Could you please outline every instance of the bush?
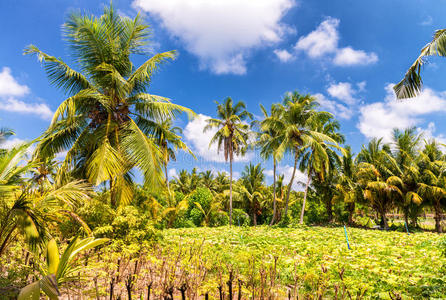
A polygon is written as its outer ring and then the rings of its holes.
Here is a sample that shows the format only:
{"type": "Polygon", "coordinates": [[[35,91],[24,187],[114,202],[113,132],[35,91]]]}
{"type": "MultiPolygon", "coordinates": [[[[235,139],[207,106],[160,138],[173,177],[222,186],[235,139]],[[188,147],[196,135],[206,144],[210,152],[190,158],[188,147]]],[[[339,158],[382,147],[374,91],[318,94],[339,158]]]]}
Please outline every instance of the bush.
{"type": "Polygon", "coordinates": [[[249,216],[244,210],[240,209],[233,209],[232,217],[233,221],[233,224],[237,226],[249,226],[251,222],[251,220],[249,216]]]}
{"type": "Polygon", "coordinates": [[[213,212],[211,215],[210,222],[209,226],[214,227],[222,226],[230,224],[229,223],[229,217],[227,213],[222,211],[217,211],[219,212],[213,212]]]}

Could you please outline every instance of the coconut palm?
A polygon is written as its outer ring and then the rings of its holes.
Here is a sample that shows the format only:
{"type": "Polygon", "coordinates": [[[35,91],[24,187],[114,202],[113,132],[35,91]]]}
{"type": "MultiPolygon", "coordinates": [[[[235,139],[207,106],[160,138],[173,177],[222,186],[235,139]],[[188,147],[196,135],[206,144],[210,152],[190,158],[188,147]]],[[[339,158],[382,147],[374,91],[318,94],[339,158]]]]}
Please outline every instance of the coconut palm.
{"type": "Polygon", "coordinates": [[[244,200],[252,214],[254,227],[257,225],[257,216],[261,214],[260,204],[264,198],[265,191],[264,182],[264,170],[260,164],[254,165],[250,163],[249,165],[245,166],[240,182],[239,189],[239,194],[244,200]]]}
{"type": "Polygon", "coordinates": [[[286,219],[288,210],[290,194],[294,180],[298,162],[303,148],[308,145],[322,141],[336,144],[330,137],[312,130],[316,121],[324,115],[332,115],[328,113],[316,111],[318,104],[315,98],[310,95],[302,95],[296,92],[286,94],[283,100],[283,103],[276,106],[277,111],[277,117],[266,118],[262,125],[264,130],[273,130],[281,135],[280,140],[280,144],[277,150],[276,158],[281,159],[286,152],[290,152],[294,159],[294,163],[292,175],[288,187],[285,202],[285,207],[284,216],[286,219]]]}
{"type": "Polygon", "coordinates": [[[68,98],[59,106],[54,115],[50,126],[42,136],[36,151],[38,156],[47,157],[62,151],[68,151],[64,163],[65,168],[72,167],[75,175],[89,180],[94,186],[106,181],[110,184],[112,205],[128,203],[132,198],[131,170],[136,167],[142,172],[146,185],[153,187],[160,186],[162,182],[163,153],[156,141],[155,125],[163,120],[175,117],[178,113],[189,110],[181,106],[173,104],[169,99],[147,93],[153,75],[159,68],[161,64],[175,58],[175,50],[154,55],[137,68],[131,63],[130,56],[137,54],[147,55],[147,38],[150,32],[138,15],[133,19],[119,16],[112,6],[105,8],[101,17],[72,13],[63,27],[64,37],[71,51],[71,57],[80,71],[73,69],[60,59],[43,52],[33,45],[29,46],[25,49],[25,54],[35,54],[43,64],[50,82],[67,94],[68,98]]]}
{"type": "Polygon", "coordinates": [[[339,200],[343,201],[346,205],[349,213],[348,218],[348,223],[353,225],[353,215],[355,208],[356,201],[361,198],[362,190],[359,185],[356,178],[357,172],[357,167],[355,164],[350,146],[345,147],[345,152],[341,159],[340,173],[336,187],[337,192],[334,198],[335,201],[339,200]]]}
{"type": "Polygon", "coordinates": [[[7,128],[0,128],[0,148],[1,146],[1,145],[9,136],[14,135],[14,132],[11,130],[7,128]]]}
{"type": "Polygon", "coordinates": [[[243,122],[248,119],[252,119],[252,114],[247,111],[245,103],[241,101],[238,102],[234,105],[232,98],[228,97],[221,104],[217,102],[217,118],[212,118],[207,120],[207,124],[204,129],[204,132],[216,128],[217,131],[211,140],[209,146],[217,142],[218,153],[223,150],[225,159],[229,164],[230,171],[229,172],[229,184],[230,188],[229,197],[229,224],[232,225],[232,181],[233,173],[232,168],[234,156],[244,155],[247,147],[249,130],[249,125],[243,122]]]}
{"type": "Polygon", "coordinates": [[[269,226],[273,225],[276,219],[277,210],[276,191],[276,170],[278,161],[278,157],[277,150],[280,146],[282,135],[274,130],[275,128],[271,126],[268,126],[268,122],[272,122],[268,119],[275,119],[280,118],[280,108],[273,104],[271,107],[271,113],[269,114],[263,105],[260,105],[264,118],[260,123],[261,132],[258,139],[258,144],[260,147],[260,153],[263,159],[268,160],[266,159],[272,158],[273,162],[273,213],[271,221],[269,226]]]}
{"type": "MultiPolygon", "coordinates": [[[[305,188],[303,201],[300,218],[300,224],[303,224],[303,221],[309,184],[312,176],[316,176],[318,181],[322,183],[324,182],[326,177],[335,172],[340,163],[339,157],[333,149],[344,150],[337,145],[344,142],[344,136],[339,133],[340,125],[336,120],[335,122],[330,114],[319,114],[318,118],[311,124],[313,132],[318,133],[313,135],[311,139],[308,139],[308,143],[301,148],[301,156],[300,169],[302,172],[306,171],[308,176],[305,188]]],[[[329,220],[330,222],[332,218],[332,210],[331,195],[326,200],[327,211],[329,220]]],[[[329,192],[335,189],[331,187],[328,187],[329,192]]]]}
{"type": "Polygon", "coordinates": [[[200,184],[204,187],[208,188],[214,195],[216,191],[216,186],[214,180],[214,175],[212,171],[210,170],[208,170],[204,172],[200,172],[199,177],[200,175],[200,184]]]}
{"type": "Polygon", "coordinates": [[[168,193],[170,194],[169,180],[168,175],[167,166],[170,160],[176,160],[176,156],[175,151],[180,150],[186,151],[195,157],[192,152],[182,140],[181,133],[182,135],[182,129],[179,127],[174,127],[171,119],[162,120],[160,123],[153,122],[152,134],[156,137],[157,144],[160,146],[163,156],[163,164],[165,175],[165,181],[168,193]]]}
{"type": "Polygon", "coordinates": [[[421,137],[421,134],[416,134],[416,127],[411,128],[408,128],[403,131],[396,129],[393,132],[393,140],[396,148],[395,153],[395,159],[402,173],[401,174],[402,184],[401,189],[404,194],[401,203],[398,203],[404,214],[405,223],[409,225],[408,221],[409,215],[412,219],[412,225],[417,226],[417,217],[420,211],[423,198],[418,193],[418,183],[420,180],[420,174],[418,165],[419,159],[418,151],[421,137]]]}
{"type": "Polygon", "coordinates": [[[423,84],[421,76],[421,71],[422,67],[427,61],[426,57],[433,56],[446,56],[446,29],[441,29],[434,32],[433,40],[423,47],[420,54],[413,64],[409,68],[404,77],[399,83],[394,86],[394,90],[396,94],[397,98],[401,99],[405,98],[409,98],[417,96],[420,92],[423,84]]]}
{"type": "Polygon", "coordinates": [[[435,213],[435,230],[440,233],[442,232],[441,219],[443,202],[446,197],[446,165],[443,154],[439,148],[439,144],[434,140],[432,141],[426,142],[424,149],[420,153],[421,158],[420,167],[422,171],[421,180],[419,184],[418,193],[422,196],[424,200],[432,205],[435,213]]]}
{"type": "Polygon", "coordinates": [[[25,238],[32,248],[42,243],[47,236],[47,230],[46,223],[58,220],[64,215],[72,218],[79,222],[88,233],[90,231],[83,221],[72,211],[76,206],[82,202],[88,200],[92,191],[90,186],[81,181],[57,182],[46,185],[43,190],[40,186],[37,188],[33,188],[34,182],[32,178],[29,183],[24,177],[28,172],[39,164],[35,162],[31,162],[27,163],[25,159],[28,148],[32,144],[28,143],[15,147],[10,150],[0,154],[0,256],[2,256],[10,244],[16,237],[15,233],[19,231],[24,232],[25,238]]]}
{"type": "Polygon", "coordinates": [[[386,214],[391,207],[395,204],[395,200],[403,198],[403,194],[401,187],[403,183],[400,177],[401,172],[396,161],[393,157],[389,145],[382,143],[382,139],[372,139],[369,143],[367,147],[363,147],[358,155],[357,159],[359,163],[358,168],[358,181],[362,186],[364,190],[364,197],[379,214],[381,218],[382,225],[386,230],[388,227],[386,214]]]}

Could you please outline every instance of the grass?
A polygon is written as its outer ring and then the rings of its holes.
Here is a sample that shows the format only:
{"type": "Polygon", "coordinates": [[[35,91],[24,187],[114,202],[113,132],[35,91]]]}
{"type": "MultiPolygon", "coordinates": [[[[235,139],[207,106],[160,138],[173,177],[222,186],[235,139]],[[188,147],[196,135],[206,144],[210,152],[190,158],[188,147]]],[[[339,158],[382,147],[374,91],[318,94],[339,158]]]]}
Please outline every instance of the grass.
{"type": "Polygon", "coordinates": [[[162,245],[167,252],[194,247],[200,247],[201,257],[209,269],[212,276],[221,277],[221,269],[227,270],[232,269],[238,278],[247,283],[262,284],[262,272],[271,273],[276,260],[277,276],[273,276],[277,293],[285,295],[288,288],[295,288],[302,293],[320,293],[326,295],[334,295],[337,291],[344,290],[352,294],[365,293],[366,298],[387,298],[400,296],[404,298],[421,297],[441,297],[446,292],[445,273],[440,271],[446,262],[438,246],[440,235],[428,232],[409,234],[402,232],[390,232],[348,228],[351,251],[347,248],[343,227],[328,228],[324,227],[272,228],[265,226],[256,227],[233,227],[177,229],[164,230],[162,245]]]}

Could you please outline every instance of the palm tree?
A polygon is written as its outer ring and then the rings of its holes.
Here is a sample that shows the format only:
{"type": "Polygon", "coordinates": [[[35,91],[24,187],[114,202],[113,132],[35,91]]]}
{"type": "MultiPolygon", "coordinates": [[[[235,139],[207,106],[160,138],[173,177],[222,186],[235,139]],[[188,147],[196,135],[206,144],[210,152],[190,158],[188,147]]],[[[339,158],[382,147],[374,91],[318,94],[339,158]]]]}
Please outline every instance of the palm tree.
{"type": "Polygon", "coordinates": [[[200,179],[201,185],[207,188],[214,194],[215,194],[216,190],[216,186],[214,180],[214,175],[212,171],[210,170],[206,170],[208,171],[202,172],[200,174],[200,179]]]}
{"type": "Polygon", "coordinates": [[[250,164],[246,166],[242,174],[239,190],[240,194],[248,205],[253,217],[253,223],[255,227],[257,224],[257,216],[261,213],[260,204],[261,200],[263,200],[265,192],[265,188],[263,184],[264,180],[264,170],[261,166],[260,163],[254,166],[251,162],[250,164]]]}
{"type": "MultiPolygon", "coordinates": [[[[315,133],[311,139],[308,139],[308,143],[301,148],[301,158],[300,169],[302,172],[306,170],[308,176],[305,188],[303,201],[300,218],[300,224],[303,224],[304,215],[308,189],[312,175],[315,175],[320,183],[324,182],[326,176],[334,172],[339,164],[340,164],[339,157],[333,149],[344,150],[338,146],[338,143],[343,143],[345,139],[343,135],[339,133],[340,124],[332,119],[332,116],[328,114],[319,114],[318,118],[312,124],[312,129],[315,133]]],[[[330,222],[332,219],[332,199],[331,195],[326,201],[327,213],[330,222]]],[[[334,189],[330,186],[328,190],[332,191],[334,189]]]]}
{"type": "Polygon", "coordinates": [[[277,150],[276,158],[281,159],[285,152],[290,152],[294,158],[294,163],[292,175],[288,187],[285,202],[285,207],[284,216],[286,219],[288,210],[290,194],[301,152],[304,147],[310,144],[325,141],[335,143],[330,137],[312,130],[316,121],[324,115],[332,115],[328,113],[316,111],[318,104],[315,98],[309,95],[302,95],[296,92],[286,94],[282,104],[277,104],[276,108],[278,111],[274,117],[266,118],[262,124],[263,130],[272,130],[280,134],[280,144],[277,150]]]}
{"type": "Polygon", "coordinates": [[[266,160],[272,157],[273,163],[273,213],[271,221],[269,225],[273,225],[276,219],[277,210],[276,191],[276,171],[278,160],[277,150],[280,146],[281,140],[282,135],[274,130],[274,127],[267,125],[271,121],[268,119],[275,119],[280,118],[280,108],[273,104],[271,107],[271,111],[270,116],[264,106],[260,105],[264,118],[260,123],[261,132],[259,135],[258,143],[261,149],[260,152],[262,158],[266,160]]]}
{"type": "Polygon", "coordinates": [[[36,151],[38,156],[47,157],[68,149],[64,163],[65,167],[71,166],[74,174],[82,178],[87,178],[94,185],[109,181],[112,205],[131,202],[132,196],[131,170],[136,167],[143,173],[145,185],[153,187],[160,186],[162,182],[163,153],[156,141],[155,131],[156,123],[172,118],[182,111],[192,112],[188,109],[172,103],[167,98],[146,93],[153,75],[159,68],[161,64],[175,58],[175,50],[154,55],[136,69],[129,57],[135,54],[147,55],[147,38],[149,34],[148,26],[142,23],[139,15],[133,19],[119,16],[111,6],[104,9],[104,14],[100,17],[72,13],[63,27],[64,38],[67,42],[73,59],[81,71],[76,71],[61,60],[43,52],[33,45],[29,46],[25,49],[25,54],[35,54],[43,64],[51,83],[67,94],[68,98],[59,106],[54,115],[50,126],[42,136],[36,151]]]}
{"type": "Polygon", "coordinates": [[[420,166],[423,171],[419,185],[418,192],[422,197],[432,205],[435,213],[435,228],[438,233],[442,233],[441,218],[443,201],[446,197],[446,165],[444,156],[439,147],[438,143],[434,140],[426,143],[425,148],[420,152],[421,158],[420,166]]]}
{"type": "Polygon", "coordinates": [[[403,211],[406,224],[409,224],[408,221],[409,216],[411,216],[413,226],[417,226],[417,217],[420,211],[421,205],[423,199],[418,193],[418,183],[420,180],[420,174],[418,165],[419,159],[418,151],[421,135],[416,133],[416,127],[408,128],[403,131],[396,129],[393,132],[393,140],[396,147],[395,155],[395,159],[402,173],[401,174],[402,184],[401,189],[404,194],[404,196],[399,204],[403,211]]]}
{"type": "Polygon", "coordinates": [[[247,111],[245,103],[240,101],[233,105],[233,101],[229,96],[221,104],[217,102],[217,118],[212,118],[207,120],[207,124],[204,129],[205,132],[217,127],[217,131],[211,140],[209,146],[217,142],[218,151],[224,150],[224,156],[226,161],[229,161],[230,170],[229,175],[230,175],[229,182],[230,187],[229,198],[229,224],[232,225],[232,178],[233,176],[232,167],[234,156],[244,155],[247,146],[249,130],[249,125],[243,122],[245,119],[252,119],[252,114],[247,111]]]}
{"type": "Polygon", "coordinates": [[[7,128],[0,128],[0,147],[1,145],[9,136],[14,135],[14,132],[11,130],[7,128]]]}
{"type": "Polygon", "coordinates": [[[25,156],[31,143],[20,145],[0,154],[0,258],[4,253],[16,235],[14,233],[18,231],[24,232],[26,240],[33,248],[44,241],[48,234],[46,224],[57,220],[60,221],[60,217],[64,215],[72,218],[80,223],[88,233],[90,231],[84,222],[72,211],[80,203],[89,199],[92,190],[90,186],[81,181],[70,181],[66,182],[60,181],[46,185],[43,190],[40,186],[35,190],[33,187],[34,182],[32,178],[29,183],[24,177],[33,167],[38,167],[38,163],[34,162],[26,163],[25,156]]]}
{"type": "Polygon", "coordinates": [[[399,198],[403,198],[403,192],[401,191],[402,181],[400,177],[401,172],[396,161],[393,157],[389,145],[382,143],[382,139],[372,139],[369,143],[367,147],[363,147],[358,155],[357,159],[359,163],[358,168],[358,182],[364,187],[364,198],[369,201],[374,209],[379,213],[383,227],[387,230],[388,226],[386,214],[394,203],[395,199],[399,198]]]}
{"type": "Polygon", "coordinates": [[[334,198],[336,200],[338,199],[343,201],[346,205],[349,213],[348,218],[348,223],[353,225],[353,214],[355,209],[355,205],[357,201],[360,197],[362,191],[357,181],[356,174],[357,176],[357,167],[355,164],[350,146],[346,146],[345,149],[345,154],[341,157],[340,173],[336,187],[337,193],[334,198]]]}
{"type": "Polygon", "coordinates": [[[173,127],[172,121],[171,119],[162,120],[160,123],[153,123],[153,130],[152,134],[156,137],[157,144],[160,146],[163,156],[163,163],[165,175],[165,181],[168,193],[170,195],[169,179],[168,176],[167,166],[170,160],[176,160],[175,151],[179,150],[183,150],[188,152],[195,157],[192,152],[182,140],[181,135],[183,130],[179,127],[173,127]]]}
{"type": "Polygon", "coordinates": [[[422,66],[427,62],[426,57],[431,56],[446,56],[446,29],[441,29],[434,32],[433,40],[424,47],[422,49],[420,54],[413,64],[409,68],[404,77],[398,84],[394,86],[394,90],[396,94],[397,98],[401,99],[405,98],[409,98],[417,96],[421,91],[422,85],[421,70],[422,66]]]}

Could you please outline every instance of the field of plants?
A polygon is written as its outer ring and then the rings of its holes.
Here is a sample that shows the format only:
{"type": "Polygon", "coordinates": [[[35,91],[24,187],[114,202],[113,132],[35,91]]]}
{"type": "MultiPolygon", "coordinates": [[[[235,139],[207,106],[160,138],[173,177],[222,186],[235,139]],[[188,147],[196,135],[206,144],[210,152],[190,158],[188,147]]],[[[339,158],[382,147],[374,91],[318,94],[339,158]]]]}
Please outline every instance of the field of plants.
{"type": "MultiPolygon", "coordinates": [[[[334,297],[337,291],[339,298],[349,298],[349,293],[353,299],[362,294],[365,298],[393,298],[442,297],[446,294],[445,273],[441,270],[446,261],[439,247],[441,236],[428,232],[411,234],[400,232],[389,232],[347,228],[351,249],[347,248],[343,227],[328,228],[324,227],[272,228],[261,226],[255,228],[233,227],[182,229],[172,229],[163,231],[163,245],[164,251],[175,253],[185,249],[200,248],[201,258],[209,269],[210,274],[209,278],[215,278],[214,283],[208,281],[208,285],[218,287],[219,272],[223,272],[223,282],[228,281],[228,270],[234,273],[234,286],[239,278],[244,284],[244,293],[251,295],[254,289],[255,297],[284,297],[288,294],[315,295],[334,297]],[[250,285],[257,287],[251,290],[250,285]]],[[[183,264],[192,266],[186,255],[183,264]]]]}

